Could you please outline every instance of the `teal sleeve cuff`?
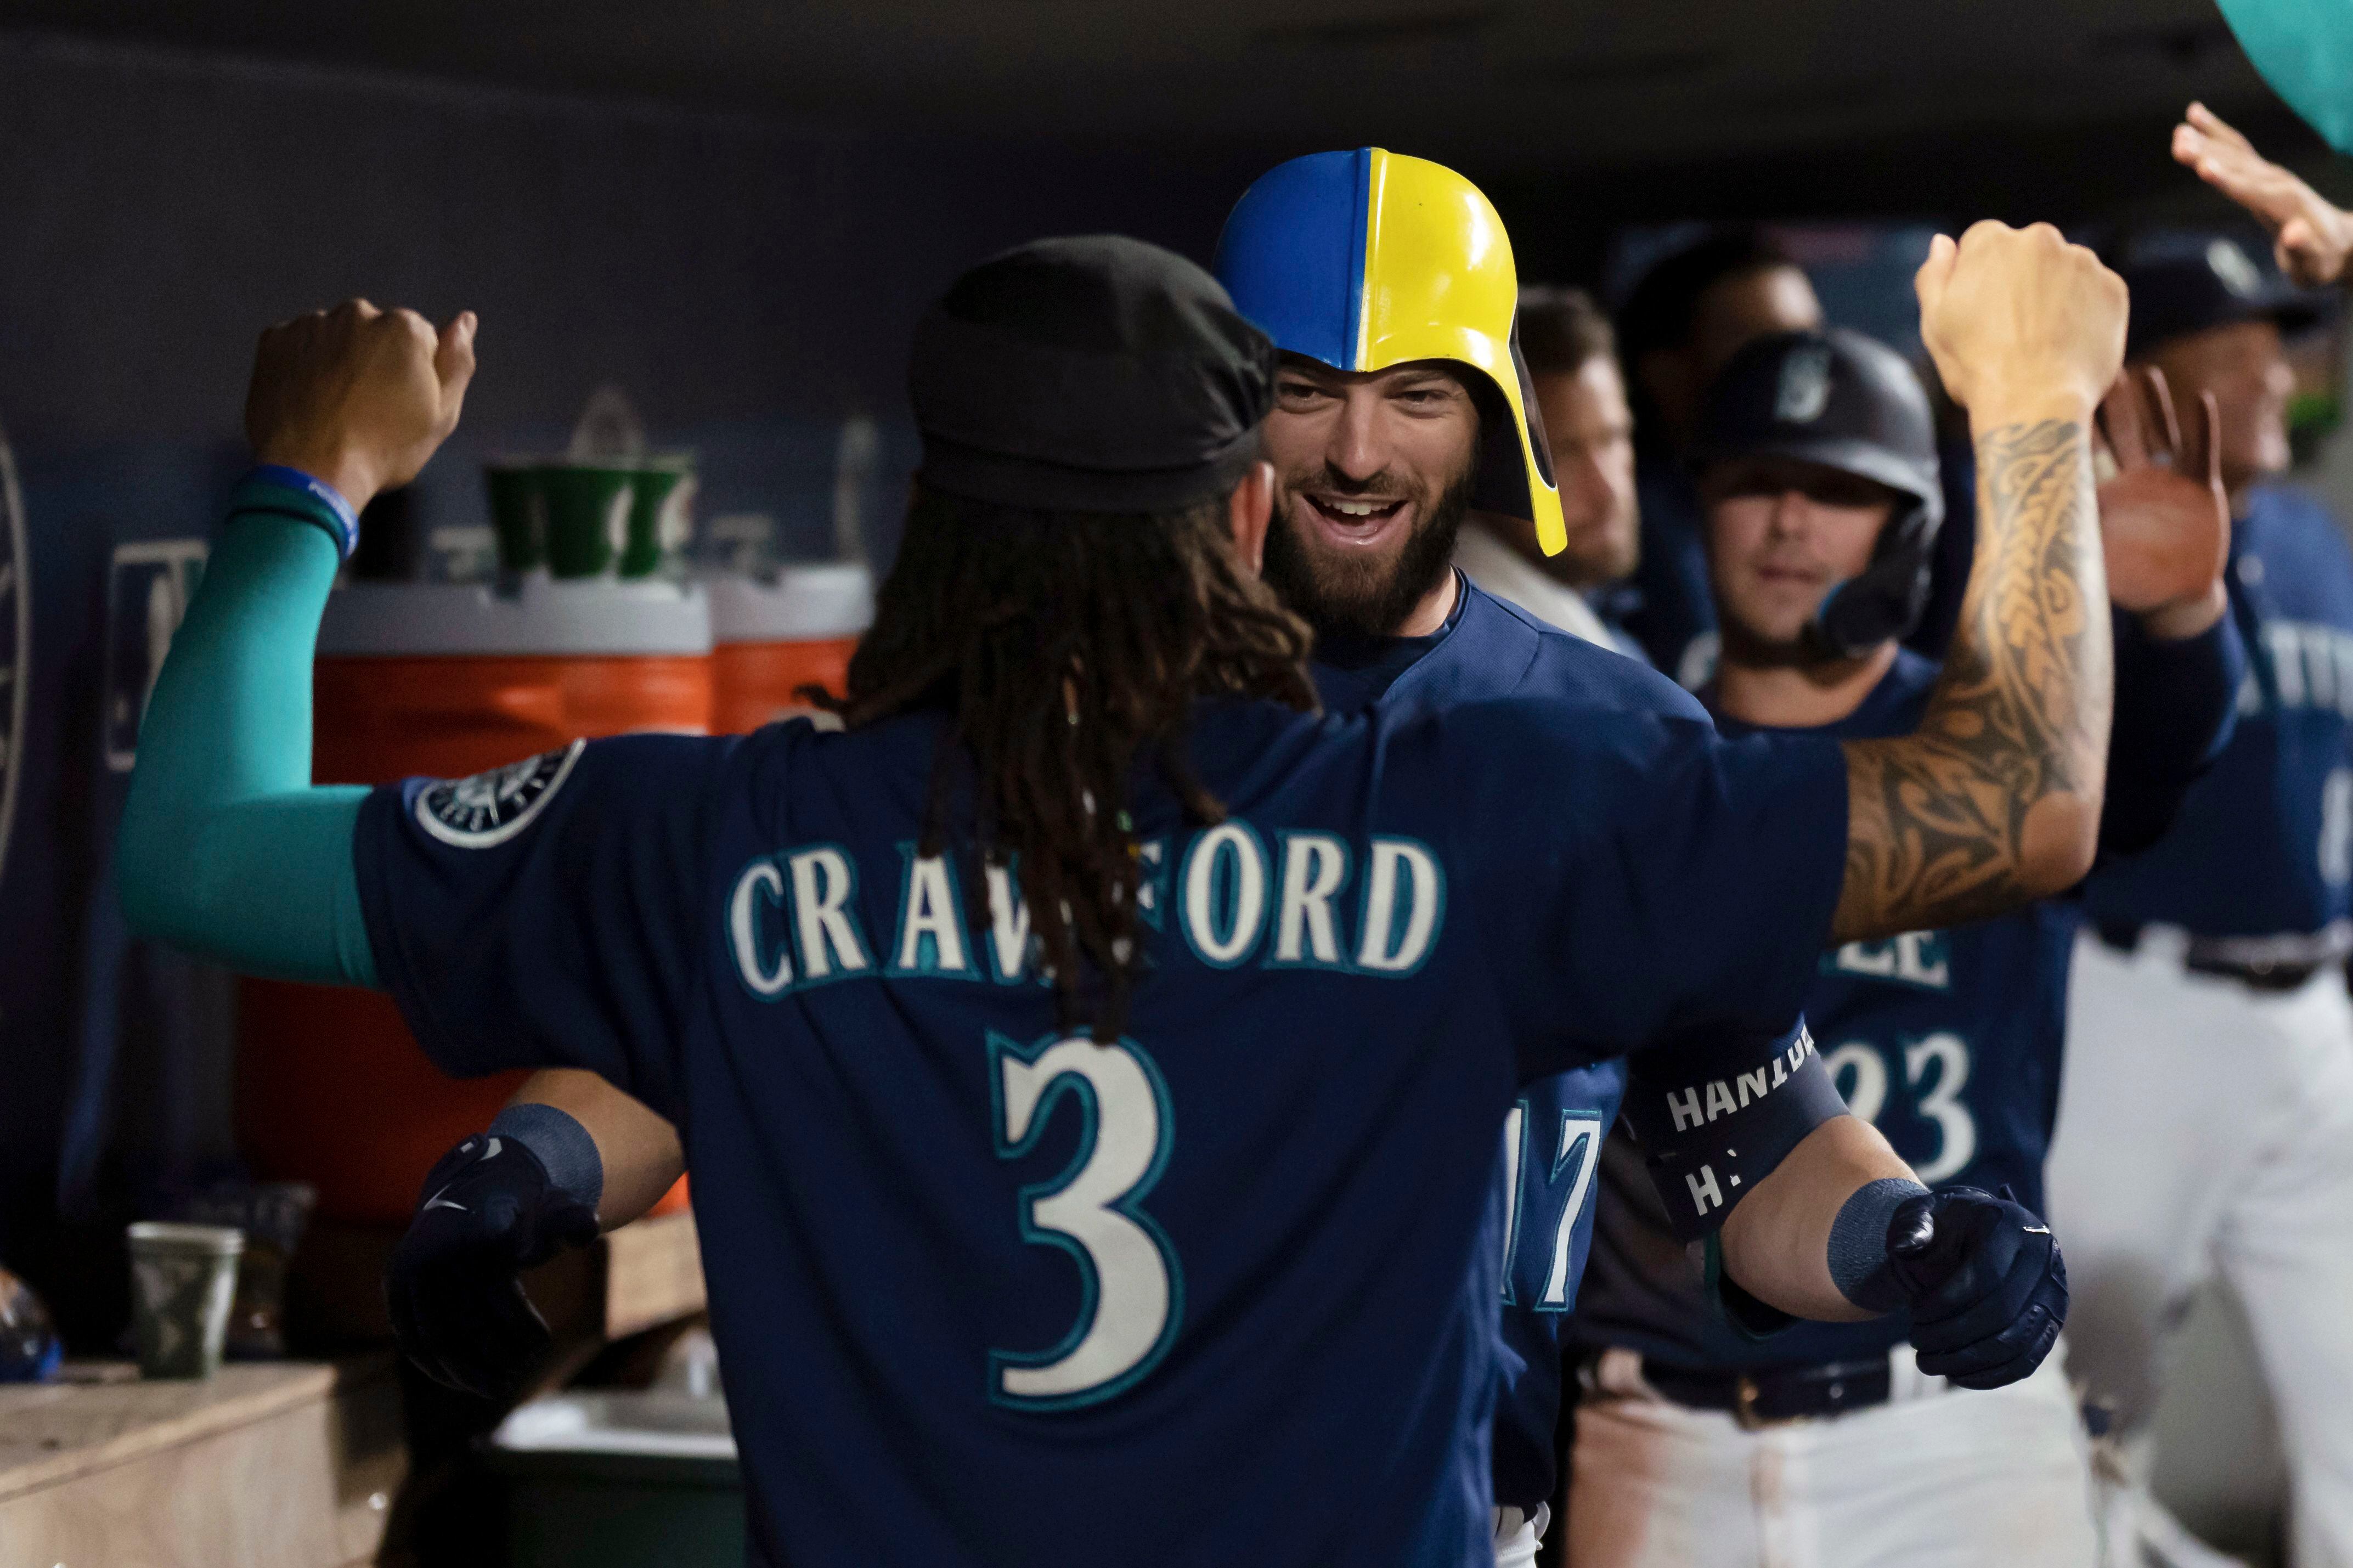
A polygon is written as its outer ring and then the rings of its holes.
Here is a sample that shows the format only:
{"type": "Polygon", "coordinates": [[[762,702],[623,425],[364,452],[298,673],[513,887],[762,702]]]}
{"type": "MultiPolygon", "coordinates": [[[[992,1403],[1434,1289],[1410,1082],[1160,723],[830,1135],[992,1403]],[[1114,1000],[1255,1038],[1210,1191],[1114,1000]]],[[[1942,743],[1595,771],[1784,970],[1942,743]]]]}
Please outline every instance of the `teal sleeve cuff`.
{"type": "Polygon", "coordinates": [[[355,550],[359,536],[359,515],[347,499],[334,487],[301,470],[280,465],[260,465],[248,471],[233,493],[230,507],[232,518],[241,512],[273,512],[312,523],[325,531],[336,545],[339,561],[348,561],[355,550]]]}

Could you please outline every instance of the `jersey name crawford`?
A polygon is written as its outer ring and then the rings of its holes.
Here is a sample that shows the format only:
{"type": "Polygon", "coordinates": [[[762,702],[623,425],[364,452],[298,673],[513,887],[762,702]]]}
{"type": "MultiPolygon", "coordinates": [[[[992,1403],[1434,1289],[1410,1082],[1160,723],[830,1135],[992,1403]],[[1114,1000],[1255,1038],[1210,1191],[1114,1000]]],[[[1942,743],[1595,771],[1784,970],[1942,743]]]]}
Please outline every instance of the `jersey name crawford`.
{"type": "MultiPolygon", "coordinates": [[[[1229,819],[1176,846],[1159,838],[1139,846],[1145,876],[1137,911],[1147,927],[1164,931],[1171,921],[1192,953],[1209,968],[1230,969],[1250,963],[1397,978],[1418,972],[1440,937],[1445,909],[1444,870],[1430,847],[1409,838],[1375,837],[1358,845],[1325,832],[1280,832],[1271,846],[1249,824],[1229,819]]],[[[839,979],[883,976],[991,980],[1003,984],[1039,978],[1028,911],[1009,867],[985,866],[987,923],[972,923],[960,883],[965,869],[945,857],[918,857],[912,843],[900,845],[895,914],[887,945],[877,947],[860,913],[860,865],[841,846],[820,843],[763,856],[744,866],[733,881],[723,917],[729,961],[747,992],[762,1001],[839,979]]]]}

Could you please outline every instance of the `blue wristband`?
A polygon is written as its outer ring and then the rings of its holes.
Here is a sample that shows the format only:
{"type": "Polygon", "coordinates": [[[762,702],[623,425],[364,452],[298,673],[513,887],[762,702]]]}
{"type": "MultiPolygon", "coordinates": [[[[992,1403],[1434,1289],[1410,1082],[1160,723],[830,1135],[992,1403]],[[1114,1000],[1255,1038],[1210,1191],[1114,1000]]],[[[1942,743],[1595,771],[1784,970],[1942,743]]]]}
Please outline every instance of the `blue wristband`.
{"type": "Polygon", "coordinates": [[[270,510],[310,521],[325,530],[335,542],[340,559],[348,561],[355,550],[359,536],[359,517],[348,500],[334,487],[301,470],[287,466],[264,464],[252,468],[238,485],[232,510],[270,510]],[[318,504],[307,507],[271,505],[266,495],[255,495],[256,490],[290,491],[318,504]]]}
{"type": "Polygon", "coordinates": [[[503,1108],[489,1128],[490,1134],[514,1140],[533,1153],[546,1171],[553,1187],[594,1211],[601,1202],[605,1173],[594,1138],[577,1120],[556,1107],[536,1102],[523,1102],[503,1108]]]}
{"type": "Polygon", "coordinates": [[[1879,1314],[1894,1310],[1905,1304],[1905,1293],[1887,1268],[1888,1228],[1897,1208],[1913,1198],[1929,1194],[1929,1189],[1915,1181],[1884,1177],[1867,1184],[1849,1196],[1835,1217],[1829,1238],[1826,1262],[1831,1277],[1843,1297],[1857,1306],[1879,1314]]]}

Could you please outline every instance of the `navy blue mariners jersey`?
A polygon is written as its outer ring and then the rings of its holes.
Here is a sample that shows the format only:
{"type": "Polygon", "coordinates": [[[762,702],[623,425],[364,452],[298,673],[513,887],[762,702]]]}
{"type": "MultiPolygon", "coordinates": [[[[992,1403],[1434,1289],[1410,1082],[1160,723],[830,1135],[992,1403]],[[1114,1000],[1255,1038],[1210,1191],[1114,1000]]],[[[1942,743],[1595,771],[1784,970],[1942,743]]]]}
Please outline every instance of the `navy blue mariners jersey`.
{"type": "MultiPolygon", "coordinates": [[[[1564,1378],[1559,1334],[1590,1251],[1599,1154],[1626,1091],[1626,1064],[1609,1059],[1527,1084],[1505,1118],[1499,1210],[1492,1212],[1504,1277],[1498,1392],[1493,1439],[1496,1500],[1530,1511],[1551,1497],[1556,1474],[1555,1437],[1564,1378]]],[[[1417,638],[1320,640],[1315,679],[1328,710],[1356,711],[1379,701],[1428,706],[1530,692],[1553,692],[1571,700],[1607,700],[1618,689],[1585,655],[1551,645],[1575,639],[1459,575],[1458,605],[1440,634],[1417,638]]]]}
{"type": "Polygon", "coordinates": [[[2322,507],[2295,490],[2263,486],[2253,492],[2247,514],[2233,522],[2229,578],[2231,606],[2248,652],[2249,671],[2240,691],[2236,732],[2207,775],[2189,792],[2174,831],[2150,853],[2101,872],[2087,889],[2090,910],[2104,922],[2167,922],[2215,937],[2317,933],[2348,918],[2353,871],[2353,752],[2348,752],[2348,723],[2353,723],[2353,552],[2322,507]]]}
{"type": "Polygon", "coordinates": [[[1531,1514],[1553,1497],[1557,1479],[1557,1433],[1565,1377],[1564,1336],[1590,1252],[1599,1194],[1599,1165],[1625,1095],[1624,1064],[1608,1063],[1564,1073],[1530,1084],[1507,1116],[1504,1131],[1504,1283],[1499,1385],[1493,1441],[1496,1501],[1531,1514]]]}
{"type": "Polygon", "coordinates": [[[1386,706],[1354,720],[1207,702],[1187,744],[1226,820],[1188,824],[1169,790],[1140,774],[1129,801],[1147,874],[1148,965],[1120,1042],[1064,1037],[1030,959],[1026,911],[1006,870],[915,851],[944,717],[923,712],[832,735],[793,722],[735,740],[621,737],[450,785],[413,780],[370,795],[354,859],[378,972],[430,1054],[453,1072],[564,1064],[596,1070],[681,1128],[758,1563],[1476,1563],[1489,1556],[1497,1275],[1482,1257],[1503,1122],[1526,1083],[1688,1032],[1769,1034],[1793,1015],[1838,896],[1846,829],[1842,759],[1828,742],[1720,739],[1696,703],[1615,654],[1578,649],[1610,673],[1598,696],[1386,706]]]}
{"type": "MultiPolygon", "coordinates": [[[[2067,982],[2079,912],[2074,900],[2046,900],[1999,919],[1844,945],[1823,954],[1803,1007],[1824,1062],[1852,1113],[1873,1122],[1926,1184],[2011,1190],[2028,1208],[2042,1207],[2043,1171],[2057,1109],[2067,982]]],[[[1630,1150],[1609,1149],[1603,1157],[1601,1209],[1589,1279],[1571,1333],[1582,1343],[1627,1346],[1683,1368],[1731,1369],[1837,1361],[1880,1354],[1909,1336],[1903,1313],[1853,1324],[1801,1322],[1763,1342],[1738,1334],[1705,1307],[1700,1276],[1630,1150]]],[[[2244,664],[2228,622],[2185,643],[2153,645],[2117,618],[2118,710],[2121,717],[2110,754],[2111,809],[2103,818],[2103,846],[2137,848],[2154,818],[2159,827],[2228,730],[2231,689],[2244,664]]],[[[1810,732],[1862,738],[1908,733],[1918,727],[1939,667],[1904,649],[1887,674],[1847,719],[1810,732]]],[[[1757,731],[1720,719],[1727,734],[1757,731]]]]}

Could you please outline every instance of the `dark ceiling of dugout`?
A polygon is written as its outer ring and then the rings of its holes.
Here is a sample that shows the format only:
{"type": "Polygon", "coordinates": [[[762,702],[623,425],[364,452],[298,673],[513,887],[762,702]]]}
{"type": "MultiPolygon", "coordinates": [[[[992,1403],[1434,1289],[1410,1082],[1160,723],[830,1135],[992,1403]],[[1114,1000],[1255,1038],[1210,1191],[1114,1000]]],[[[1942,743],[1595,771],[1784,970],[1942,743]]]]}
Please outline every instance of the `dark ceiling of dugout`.
{"type": "Polygon", "coordinates": [[[1787,149],[1988,123],[2048,125],[2170,113],[2190,94],[2242,102],[2261,89],[2208,0],[1197,0],[1181,7],[1118,0],[887,0],[759,5],[717,0],[400,0],[358,5],[288,0],[5,0],[0,23],[567,90],[638,95],[847,127],[972,130],[997,134],[1413,145],[1488,166],[1602,167],[1787,149]]]}

